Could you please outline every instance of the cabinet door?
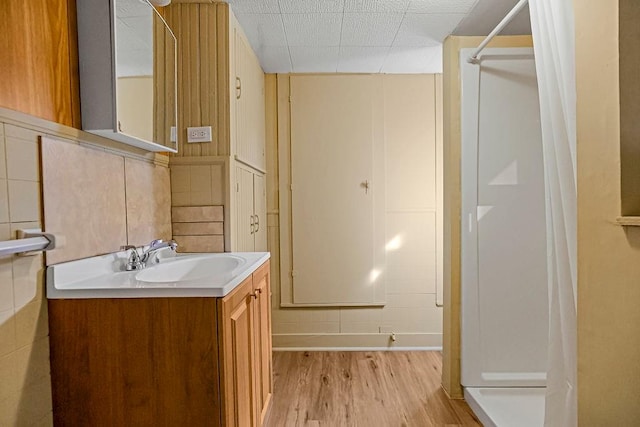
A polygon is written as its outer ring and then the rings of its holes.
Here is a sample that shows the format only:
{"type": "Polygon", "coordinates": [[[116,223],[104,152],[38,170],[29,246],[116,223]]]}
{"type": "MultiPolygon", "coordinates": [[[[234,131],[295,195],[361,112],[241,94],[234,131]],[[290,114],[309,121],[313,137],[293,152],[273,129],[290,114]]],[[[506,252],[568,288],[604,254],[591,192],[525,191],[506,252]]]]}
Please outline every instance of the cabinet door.
{"type": "Polygon", "coordinates": [[[235,147],[236,155],[240,158],[246,160],[247,134],[247,125],[246,121],[248,104],[247,100],[250,89],[250,83],[247,78],[247,51],[249,48],[239,29],[237,27],[234,32],[235,62],[236,81],[235,86],[235,147]]]}
{"type": "Polygon", "coordinates": [[[236,239],[234,251],[254,251],[254,235],[256,227],[256,219],[254,213],[253,186],[253,173],[240,167],[236,167],[236,178],[237,182],[236,187],[236,239]]]}
{"type": "Polygon", "coordinates": [[[268,411],[272,393],[272,352],[271,329],[271,303],[270,280],[270,265],[268,261],[253,274],[253,285],[254,293],[257,297],[255,301],[255,326],[256,366],[257,370],[256,375],[256,399],[257,409],[256,413],[260,416],[260,424],[262,424],[268,411]]]}
{"type": "Polygon", "coordinates": [[[235,64],[236,70],[235,117],[235,155],[242,161],[264,171],[265,165],[265,111],[264,88],[264,73],[257,58],[240,30],[235,29],[235,64]]]}
{"type": "Polygon", "coordinates": [[[223,409],[225,426],[241,427],[258,425],[258,417],[256,405],[255,384],[255,333],[254,329],[255,323],[252,278],[250,277],[227,296],[219,301],[219,307],[221,330],[222,365],[223,409]]]}
{"type": "Polygon", "coordinates": [[[264,175],[253,174],[253,196],[255,221],[254,246],[254,250],[262,252],[267,250],[267,228],[266,205],[266,194],[265,179],[264,175]]]}

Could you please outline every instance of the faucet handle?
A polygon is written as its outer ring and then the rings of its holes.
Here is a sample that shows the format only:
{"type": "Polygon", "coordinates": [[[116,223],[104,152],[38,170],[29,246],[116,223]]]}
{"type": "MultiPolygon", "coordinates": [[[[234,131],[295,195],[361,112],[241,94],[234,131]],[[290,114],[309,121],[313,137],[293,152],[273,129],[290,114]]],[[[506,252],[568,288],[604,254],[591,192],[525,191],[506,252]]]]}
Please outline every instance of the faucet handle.
{"type": "Polygon", "coordinates": [[[126,267],[126,271],[140,270],[144,268],[145,264],[143,263],[139,254],[136,247],[132,245],[125,245],[120,248],[123,250],[132,250],[127,261],[126,267]]]}

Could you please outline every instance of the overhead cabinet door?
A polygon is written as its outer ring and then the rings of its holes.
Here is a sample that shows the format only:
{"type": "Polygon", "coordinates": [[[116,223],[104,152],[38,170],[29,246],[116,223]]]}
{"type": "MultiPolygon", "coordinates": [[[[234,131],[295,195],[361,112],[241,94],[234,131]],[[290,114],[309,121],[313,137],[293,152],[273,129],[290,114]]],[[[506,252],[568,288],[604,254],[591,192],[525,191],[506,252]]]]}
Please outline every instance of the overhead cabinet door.
{"type": "Polygon", "coordinates": [[[342,305],[366,305],[374,302],[377,282],[380,278],[374,260],[374,201],[376,194],[374,175],[374,78],[364,79],[360,76],[291,76],[291,140],[293,301],[297,304],[342,305]]]}

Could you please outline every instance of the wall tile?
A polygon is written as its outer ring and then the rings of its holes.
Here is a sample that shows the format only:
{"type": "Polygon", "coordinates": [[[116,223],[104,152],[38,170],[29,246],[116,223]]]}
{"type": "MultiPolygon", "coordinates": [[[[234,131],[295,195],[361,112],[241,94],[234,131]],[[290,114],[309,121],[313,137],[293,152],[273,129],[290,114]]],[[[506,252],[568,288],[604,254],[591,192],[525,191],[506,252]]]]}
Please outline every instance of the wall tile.
{"type": "Polygon", "coordinates": [[[193,235],[222,235],[224,231],[223,228],[223,222],[203,222],[199,223],[173,223],[173,236],[186,235],[184,236],[193,235]]]}
{"type": "Polygon", "coordinates": [[[46,231],[64,236],[67,245],[47,253],[46,260],[48,264],[52,264],[117,251],[126,241],[126,220],[124,170],[124,158],[116,155],[69,143],[42,137],[43,194],[46,223],[46,231]]]}
{"type": "MultiPolygon", "coordinates": [[[[14,307],[13,281],[12,264],[12,256],[7,256],[5,257],[0,257],[0,311],[12,310],[14,307]]],[[[6,239],[0,239],[1,241],[6,239]]]]}
{"type": "Polygon", "coordinates": [[[38,383],[24,388],[21,392],[19,412],[17,419],[17,425],[22,426],[31,426],[42,422],[51,414],[52,410],[51,383],[51,377],[48,375],[41,379],[38,383]]]}
{"type": "Polygon", "coordinates": [[[41,207],[40,206],[40,184],[37,182],[8,180],[8,188],[10,215],[11,222],[38,221],[40,218],[41,207]]]}
{"type": "Polygon", "coordinates": [[[217,253],[224,252],[224,236],[219,235],[217,236],[174,236],[175,241],[178,243],[177,251],[181,253],[217,253]]]}
{"type": "Polygon", "coordinates": [[[44,286],[45,288],[43,255],[40,253],[33,256],[21,257],[14,257],[12,264],[13,276],[13,292],[16,311],[33,301],[38,301],[44,299],[44,286]]]}
{"type": "Polygon", "coordinates": [[[155,239],[170,240],[172,235],[171,226],[170,174],[167,168],[153,165],[145,162],[129,159],[125,159],[126,191],[127,243],[138,246],[146,244],[155,239]]]}
{"type": "Polygon", "coordinates": [[[224,220],[223,206],[194,206],[192,207],[172,207],[172,218],[174,222],[218,222],[224,220]]]}
{"type": "Polygon", "coordinates": [[[5,179],[0,179],[0,223],[9,223],[9,207],[8,186],[8,181],[5,179]]]}
{"type": "Polygon", "coordinates": [[[180,207],[185,206],[189,206],[191,203],[191,196],[190,198],[191,193],[187,192],[183,192],[185,193],[172,193],[172,206],[176,206],[180,207]]]}
{"type": "MultiPolygon", "coordinates": [[[[16,369],[17,359],[16,352],[0,357],[0,384],[3,384],[0,388],[0,401],[4,400],[15,394],[19,387],[17,382],[16,369]]],[[[2,419],[0,415],[0,425],[2,425],[2,419]]]]}
{"type": "Polygon", "coordinates": [[[14,353],[15,357],[14,365],[15,369],[16,383],[20,389],[27,387],[36,385],[42,382],[46,377],[50,375],[49,350],[49,340],[47,336],[29,345],[25,346],[21,348],[14,353]]]}
{"type": "Polygon", "coordinates": [[[9,354],[17,349],[16,336],[15,313],[12,307],[10,310],[0,311],[0,356],[9,354]]]}
{"type": "Polygon", "coordinates": [[[6,143],[7,173],[8,179],[34,181],[40,181],[40,165],[38,145],[37,142],[31,142],[19,139],[7,138],[6,143]]]}
{"type": "Polygon", "coordinates": [[[190,166],[171,166],[170,174],[171,178],[171,189],[172,193],[182,193],[189,192],[191,188],[190,173],[190,166]]]}
{"type": "Polygon", "coordinates": [[[206,192],[211,193],[212,182],[211,169],[211,165],[195,165],[191,166],[190,173],[190,177],[191,191],[196,192],[206,192]]]}
{"type": "Polygon", "coordinates": [[[4,125],[0,122],[0,179],[7,179],[6,160],[5,154],[6,150],[4,132],[4,125]]]}
{"type": "Polygon", "coordinates": [[[20,400],[21,396],[17,392],[13,392],[11,395],[4,399],[0,399],[0,414],[2,414],[1,420],[3,425],[10,426],[18,426],[18,416],[20,412],[20,400]]]}
{"type": "Polygon", "coordinates": [[[15,318],[16,324],[16,343],[18,347],[26,346],[32,343],[36,340],[48,336],[48,324],[47,301],[42,299],[41,301],[34,301],[26,305],[19,310],[16,310],[15,318]]]}

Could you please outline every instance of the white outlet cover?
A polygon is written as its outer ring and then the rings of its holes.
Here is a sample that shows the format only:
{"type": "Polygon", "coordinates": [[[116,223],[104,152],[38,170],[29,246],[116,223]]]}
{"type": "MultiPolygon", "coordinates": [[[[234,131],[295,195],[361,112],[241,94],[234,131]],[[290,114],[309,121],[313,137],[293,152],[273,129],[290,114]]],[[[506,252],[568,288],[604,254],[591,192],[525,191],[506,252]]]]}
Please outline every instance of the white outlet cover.
{"type": "Polygon", "coordinates": [[[187,127],[187,143],[195,143],[212,142],[212,126],[204,126],[202,127],[187,127]]]}

